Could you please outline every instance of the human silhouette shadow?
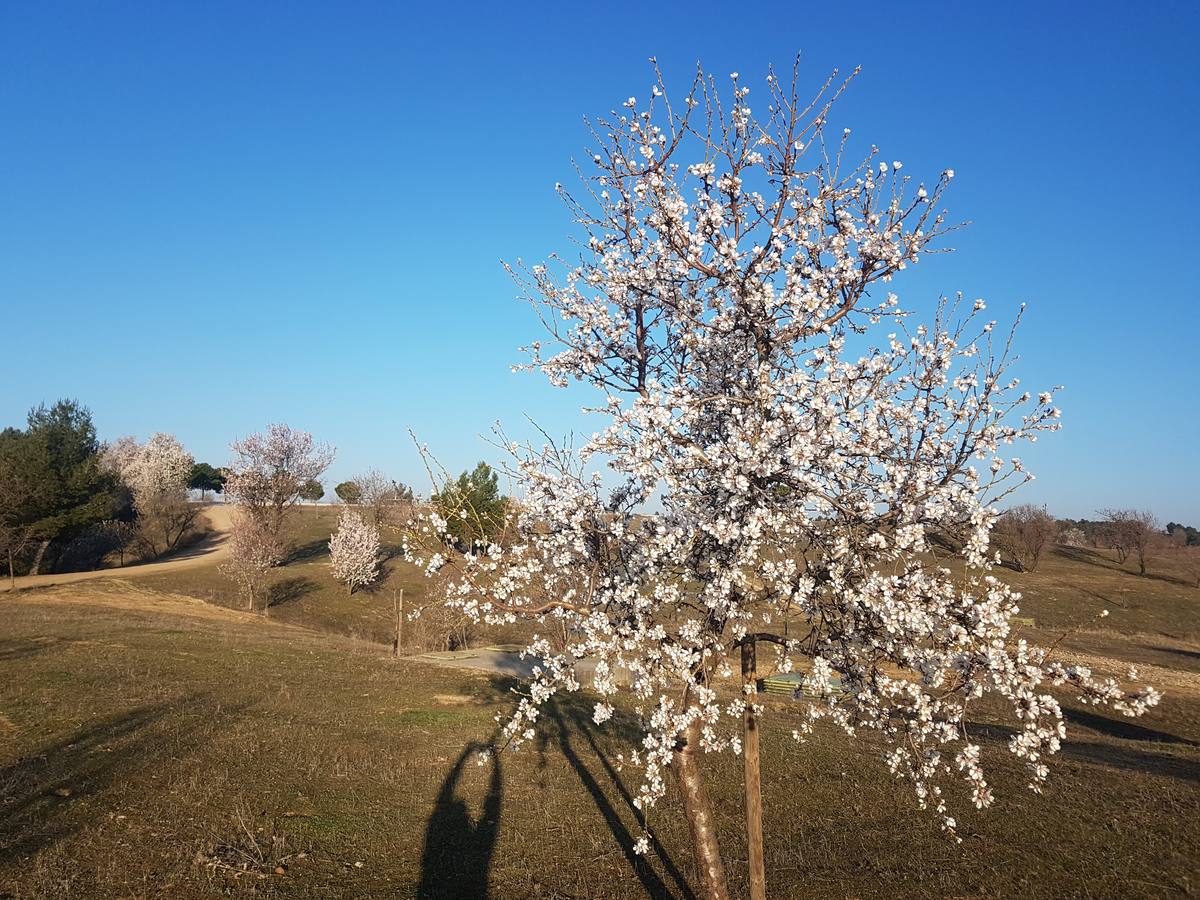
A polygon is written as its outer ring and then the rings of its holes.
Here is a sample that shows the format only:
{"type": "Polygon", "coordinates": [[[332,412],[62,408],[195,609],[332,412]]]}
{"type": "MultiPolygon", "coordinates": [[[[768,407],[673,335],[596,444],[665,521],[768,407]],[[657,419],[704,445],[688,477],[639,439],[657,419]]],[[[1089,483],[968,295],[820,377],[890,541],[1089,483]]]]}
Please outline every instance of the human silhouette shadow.
{"type": "Polygon", "coordinates": [[[486,898],[488,894],[488,878],[493,852],[498,835],[502,802],[502,770],[496,752],[490,754],[491,775],[480,818],[473,820],[467,802],[457,793],[464,767],[480,752],[489,748],[485,744],[471,743],[465,747],[443,782],[427,825],[422,856],[421,875],[417,896],[423,900],[450,900],[454,898],[486,898]]]}

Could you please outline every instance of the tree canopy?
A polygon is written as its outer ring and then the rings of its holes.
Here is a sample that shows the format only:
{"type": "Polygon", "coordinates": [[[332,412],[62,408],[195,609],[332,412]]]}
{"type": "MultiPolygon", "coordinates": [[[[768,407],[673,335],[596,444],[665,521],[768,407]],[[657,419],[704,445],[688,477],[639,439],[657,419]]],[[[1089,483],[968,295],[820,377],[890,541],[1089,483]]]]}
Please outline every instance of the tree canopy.
{"type": "Polygon", "coordinates": [[[464,471],[456,480],[450,481],[432,499],[435,507],[447,523],[446,531],[464,548],[476,541],[493,541],[503,530],[508,499],[499,493],[498,474],[487,462],[480,461],[471,472],[464,471]]]}
{"type": "Polygon", "coordinates": [[[48,407],[43,404],[29,411],[26,430],[8,428],[0,433],[0,464],[11,478],[25,485],[20,502],[6,513],[8,519],[25,523],[37,539],[52,540],[107,518],[115,506],[116,477],[100,465],[100,449],[90,410],[76,401],[63,399],[48,407]]]}
{"type": "Polygon", "coordinates": [[[301,486],[298,492],[300,499],[311,502],[316,502],[323,498],[325,492],[321,483],[314,479],[310,479],[301,486]]]}
{"type": "Polygon", "coordinates": [[[200,490],[203,494],[210,491],[221,494],[224,488],[226,477],[224,470],[216,468],[205,462],[198,462],[193,465],[188,485],[189,489],[200,490]]]}
{"type": "Polygon", "coordinates": [[[351,480],[342,482],[335,486],[335,493],[342,502],[352,504],[358,503],[362,496],[362,489],[356,481],[351,480]]]}

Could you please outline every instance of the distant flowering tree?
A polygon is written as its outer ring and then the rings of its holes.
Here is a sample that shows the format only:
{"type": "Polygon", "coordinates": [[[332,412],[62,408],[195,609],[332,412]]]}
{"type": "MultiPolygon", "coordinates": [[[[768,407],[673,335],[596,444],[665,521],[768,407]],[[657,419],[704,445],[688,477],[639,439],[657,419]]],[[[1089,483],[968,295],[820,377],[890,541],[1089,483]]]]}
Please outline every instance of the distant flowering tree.
{"type": "Polygon", "coordinates": [[[831,78],[810,102],[800,100],[794,71],[790,85],[769,74],[762,118],[751,112],[748,89],[734,73],[728,93],[700,74],[682,103],[669,101],[660,76],[644,101],[634,98],[592,126],[594,170],[578,195],[559,189],[582,232],[582,258],[513,269],[549,330],[553,351],[533,344],[531,364],[559,386],[576,379],[595,387],[604,427],[579,450],[507,444],[524,497],[510,515],[506,545],[477,543],[462,555],[444,548],[449,523],[433,504],[419,534],[427,572],[443,571],[449,605],[489,624],[526,619],[568,636],[564,650],[540,636],[529,647],[540,668],[502,733],[512,746],[532,739],[541,709],[557,692],[581,690],[575,662],[594,658],[595,722],[608,721],[621,694],[640,718],[642,733],[628,757],[644,774],[636,804],[644,810],[662,798],[669,769],[678,779],[704,897],[729,895],[699,757],[729,751],[744,756],[751,896],[765,897],[758,748],[761,706],[755,681],[773,672],[801,672],[805,690],[796,742],[827,718],[855,737],[872,730],[886,743],[886,765],[954,830],[941,782],[964,777],[977,807],[993,802],[966,710],[988,693],[1012,705],[1018,730],[1009,743],[1039,791],[1065,730],[1053,686],[1072,686],[1089,703],[1106,703],[1135,716],[1159,700],[1151,687],[1131,693],[1081,667],[1059,664],[1009,632],[1019,596],[993,576],[989,534],[1000,498],[1031,476],[1001,448],[1060,427],[1051,393],[1025,394],[1009,374],[1011,334],[996,341],[982,302],[940,301],[929,324],[916,325],[886,286],[948,230],[938,205],[954,173],[921,184],[871,150],[853,163],[847,131],[830,138],[827,115],[844,86],[831,78]],[[954,567],[926,552],[943,537],[961,559],[954,567]],[[610,496],[594,469],[605,462],[621,483],[610,496]]]}
{"type": "Polygon", "coordinates": [[[235,459],[228,468],[225,493],[228,502],[235,503],[256,519],[278,541],[282,540],[286,514],[297,503],[306,484],[318,479],[334,459],[333,447],[314,443],[311,433],[293,429],[285,424],[271,424],[264,433],[257,433],[231,444],[235,459]]]}
{"type": "Polygon", "coordinates": [[[101,451],[101,463],[108,470],[118,475],[128,488],[126,477],[138,459],[142,451],[142,447],[137,441],[135,437],[126,435],[111,443],[105,444],[101,451]]]}
{"type": "Polygon", "coordinates": [[[186,491],[194,462],[193,458],[173,435],[156,432],[138,451],[127,467],[123,476],[133,492],[136,504],[137,498],[186,491]]]}
{"type": "Polygon", "coordinates": [[[1088,541],[1086,533],[1080,528],[1074,525],[1070,525],[1061,532],[1060,537],[1061,543],[1067,546],[1077,548],[1081,548],[1086,546],[1088,541]]]}
{"type": "Polygon", "coordinates": [[[102,456],[103,464],[116,473],[130,496],[137,516],[136,537],[144,552],[152,556],[167,552],[175,548],[192,527],[199,510],[187,502],[187,491],[194,464],[193,457],[172,434],[156,433],[145,444],[139,445],[132,437],[123,437],[105,448],[102,456]]]}
{"type": "Polygon", "coordinates": [[[226,561],[219,567],[222,574],[234,581],[247,604],[247,609],[253,611],[273,568],[281,563],[286,555],[286,549],[269,527],[266,521],[243,510],[235,514],[229,538],[229,551],[226,561]]]}
{"type": "Polygon", "coordinates": [[[330,562],[332,573],[335,579],[347,585],[348,591],[351,595],[356,588],[373,583],[378,577],[381,548],[379,532],[376,526],[365,521],[359,513],[346,509],[341,514],[337,529],[330,541],[330,562]]]}

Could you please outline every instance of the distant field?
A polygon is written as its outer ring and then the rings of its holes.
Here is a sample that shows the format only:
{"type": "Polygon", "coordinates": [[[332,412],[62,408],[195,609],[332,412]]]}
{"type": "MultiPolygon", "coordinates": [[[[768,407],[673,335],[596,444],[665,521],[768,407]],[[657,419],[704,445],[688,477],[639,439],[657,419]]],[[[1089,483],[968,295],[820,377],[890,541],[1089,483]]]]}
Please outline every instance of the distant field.
{"type": "MultiPolygon", "coordinates": [[[[369,588],[348,596],[345,586],[333,580],[329,570],[328,541],[337,524],[340,508],[331,504],[298,507],[292,536],[296,549],[287,565],[279,569],[271,593],[267,615],[274,620],[384,644],[391,641],[395,631],[391,590],[404,588],[406,600],[413,604],[420,603],[428,588],[427,581],[418,568],[395,556],[384,564],[385,578],[369,588]]],[[[219,605],[242,608],[231,581],[220,573],[216,562],[174,573],[139,578],[138,583],[166,591],[190,595],[219,605]]],[[[387,551],[399,554],[398,537],[384,532],[381,537],[387,551]]]]}
{"type": "MultiPolygon", "coordinates": [[[[1179,665],[1200,673],[1200,660],[1171,650],[1172,639],[1200,643],[1200,590],[1190,585],[1171,556],[1151,557],[1148,577],[1138,577],[1132,561],[1120,568],[1111,551],[1061,547],[1047,553],[1037,573],[1025,574],[1002,568],[996,573],[1023,593],[1021,615],[1036,620],[1030,636],[1052,641],[1065,632],[1073,632],[1064,644],[1081,649],[1115,638],[1125,643],[1123,654],[1136,661],[1179,665]],[[1106,619],[1097,618],[1104,608],[1110,612],[1106,619]]],[[[274,620],[386,644],[393,637],[392,590],[404,589],[407,601],[415,605],[425,600],[429,584],[419,569],[399,557],[399,537],[384,530],[383,540],[397,555],[384,564],[385,579],[352,597],[329,574],[327,544],[340,510],[336,505],[300,506],[294,536],[298,550],[290,563],[280,569],[268,616],[274,620]]],[[[139,578],[139,584],[196,597],[221,605],[239,606],[230,581],[219,573],[216,562],[172,573],[139,578]]],[[[504,643],[521,639],[521,629],[505,629],[480,635],[483,641],[504,643]]]]}
{"type": "MultiPolygon", "coordinates": [[[[395,530],[381,529],[381,539],[389,558],[382,566],[383,577],[376,583],[349,596],[345,587],[330,576],[328,542],[342,508],[326,504],[297,507],[292,536],[296,549],[289,562],[278,570],[266,615],[273,620],[391,646],[395,630],[393,592],[402,590],[409,610],[427,601],[430,584],[420,568],[404,560],[400,550],[400,536],[395,530]]],[[[137,584],[196,597],[219,605],[242,608],[231,581],[220,573],[218,562],[167,574],[140,577],[137,584]]],[[[527,632],[517,627],[480,632],[480,640],[491,643],[509,643],[522,637],[527,632]]]]}
{"type": "MultiPolygon", "coordinates": [[[[396,559],[381,590],[349,596],[328,578],[323,547],[336,511],[304,509],[300,556],[280,573],[301,585],[262,616],[239,611],[216,567],[0,595],[0,898],[264,896],[291,897],[590,897],[689,896],[693,882],[685,827],[673,798],[653,814],[657,851],[642,861],[628,852],[638,825],[631,802],[637,774],[616,769],[617,741],[592,725],[586,701],[552,708],[538,747],[500,757],[497,768],[476,765],[472,749],[487,741],[512,698],[503,679],[387,658],[393,584],[420,596],[421,574],[396,559]]],[[[1042,797],[1023,790],[1024,778],[1002,747],[1008,733],[981,708],[977,716],[997,788],[997,805],[975,813],[961,791],[954,797],[965,842],[951,845],[912,801],[911,789],[888,778],[871,745],[854,745],[832,729],[797,749],[786,701],[768,719],[764,750],[767,862],[772,897],[1081,896],[1165,896],[1200,891],[1200,593],[1152,565],[1149,580],[1117,569],[1107,557],[1054,555],[1033,577],[1003,572],[1024,591],[1039,640],[1084,625],[1063,642],[1064,651],[1114,673],[1132,659],[1166,695],[1161,706],[1135,722],[1098,710],[1068,706],[1070,737],[1042,797]]],[[[738,759],[707,759],[735,891],[745,893],[738,759]]]]}

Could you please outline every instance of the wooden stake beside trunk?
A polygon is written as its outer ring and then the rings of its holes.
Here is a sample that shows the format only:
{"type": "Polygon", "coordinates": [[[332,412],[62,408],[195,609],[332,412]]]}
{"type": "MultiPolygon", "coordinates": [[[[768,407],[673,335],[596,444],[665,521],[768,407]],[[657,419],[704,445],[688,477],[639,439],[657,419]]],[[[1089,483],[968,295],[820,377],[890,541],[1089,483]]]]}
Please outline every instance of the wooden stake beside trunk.
{"type": "Polygon", "coordinates": [[[393,590],[393,601],[395,617],[395,634],[392,652],[392,657],[397,657],[400,653],[403,643],[403,620],[404,590],[399,588],[399,591],[393,590]]]}
{"type": "Polygon", "coordinates": [[[744,711],[744,732],[743,745],[745,802],[750,892],[751,900],[766,900],[765,864],[763,838],[759,723],[753,705],[756,701],[757,670],[756,659],[756,642],[752,640],[742,644],[741,657],[743,684],[746,690],[747,705],[744,711]]]}

